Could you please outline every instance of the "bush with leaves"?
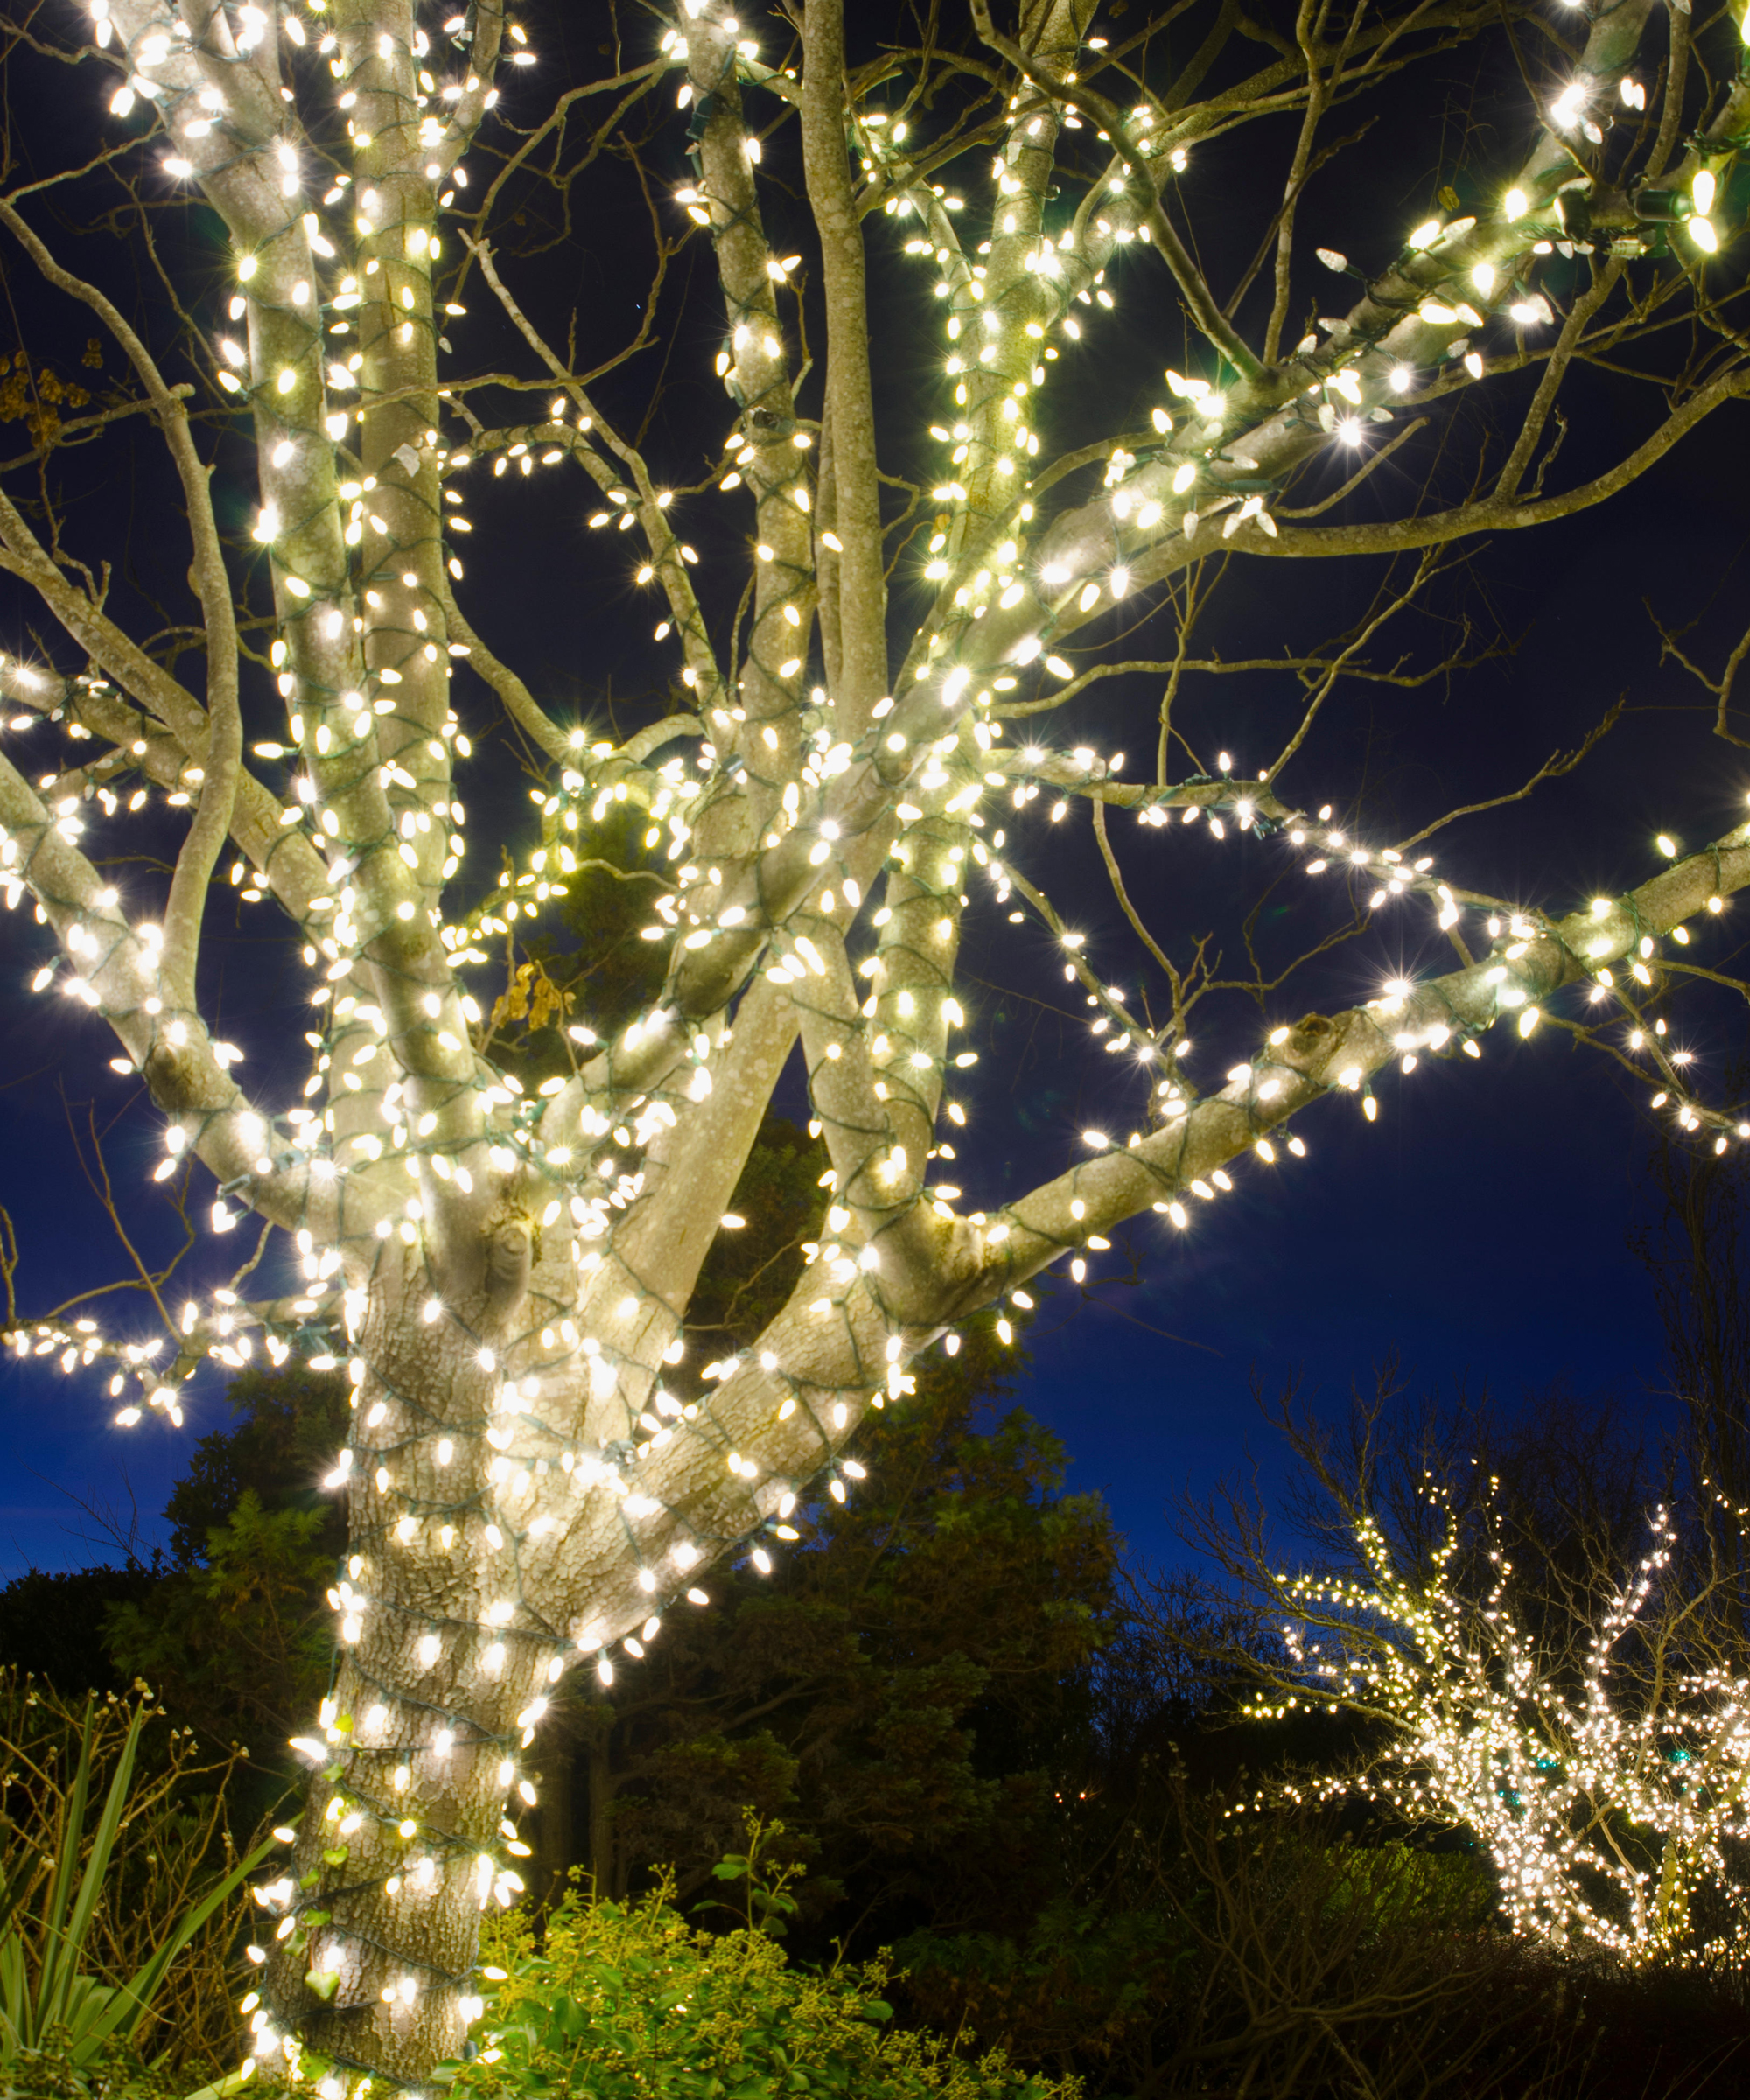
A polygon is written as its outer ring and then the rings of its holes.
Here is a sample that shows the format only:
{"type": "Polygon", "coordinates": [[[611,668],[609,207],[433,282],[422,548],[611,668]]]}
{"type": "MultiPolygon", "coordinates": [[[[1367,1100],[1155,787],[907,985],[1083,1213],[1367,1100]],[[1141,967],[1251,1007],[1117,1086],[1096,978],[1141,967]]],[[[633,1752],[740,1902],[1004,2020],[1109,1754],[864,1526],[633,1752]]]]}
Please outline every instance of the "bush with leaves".
{"type": "Polygon", "coordinates": [[[538,1953],[531,1924],[518,1914],[486,1922],[481,1947],[490,1997],[478,2027],[479,2054],[440,2072],[458,2100],[522,2100],[533,2095],[614,2100],[776,2100],[778,2096],[844,2096],[853,2100],[1081,2100],[1080,2081],[1048,2081],[1018,2071],[999,2050],[973,2059],[940,2037],[897,2029],[886,1996],[891,1973],[886,1959],[822,1970],[790,1964],[779,1942],[790,1875],[767,1880],[758,1863],[760,1845],[782,1833],[752,1823],[748,1853],[723,1862],[723,1879],[739,1885],[745,1922],[721,1933],[697,1928],[675,1907],[671,1881],[628,1905],[590,1900],[578,1882],[548,1917],[538,1953]]]}
{"type": "Polygon", "coordinates": [[[220,2087],[210,2087],[192,2096],[187,2094],[188,2076],[164,2059],[148,2062],[135,2050],[111,2040],[94,2054],[80,2053],[63,2029],[47,2036],[41,2047],[16,2051],[0,2068],[0,2100],[219,2100],[220,2087]]]}

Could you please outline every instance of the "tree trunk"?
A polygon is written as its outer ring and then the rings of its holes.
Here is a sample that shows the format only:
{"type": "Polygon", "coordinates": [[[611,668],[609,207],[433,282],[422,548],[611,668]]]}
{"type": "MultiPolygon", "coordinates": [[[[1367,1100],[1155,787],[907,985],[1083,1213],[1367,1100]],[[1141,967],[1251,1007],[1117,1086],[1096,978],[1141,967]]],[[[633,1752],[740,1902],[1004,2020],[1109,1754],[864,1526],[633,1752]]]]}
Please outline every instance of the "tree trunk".
{"type": "Polygon", "coordinates": [[[356,1415],[350,1473],[352,1551],[338,1595],[348,1635],[333,1693],[321,1712],[329,1752],[312,1787],[288,1877],[277,1886],[282,1930],[268,1964],[264,1999],[272,2026],[340,2062],[411,2081],[459,2052],[466,2030],[459,2003],[475,1960],[480,1909],[515,1892],[495,1866],[508,1791],[519,1778],[539,1698],[561,1645],[520,1589],[509,1537],[494,1518],[486,1425],[500,1389],[476,1335],[450,1316],[427,1324],[410,1312],[415,1262],[386,1253],[353,1359],[356,1415]]]}

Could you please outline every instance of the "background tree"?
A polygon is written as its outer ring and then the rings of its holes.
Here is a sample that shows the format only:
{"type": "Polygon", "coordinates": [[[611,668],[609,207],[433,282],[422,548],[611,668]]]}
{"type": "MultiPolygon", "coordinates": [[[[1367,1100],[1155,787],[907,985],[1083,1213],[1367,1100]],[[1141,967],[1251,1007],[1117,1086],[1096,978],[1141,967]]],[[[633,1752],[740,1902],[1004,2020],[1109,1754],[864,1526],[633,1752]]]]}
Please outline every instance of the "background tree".
{"type": "Polygon", "coordinates": [[[1491,1858],[1503,1912],[1515,1928],[1564,1947],[1589,1942],[1634,1960],[1734,1961],[1746,1926],[1741,1844],[1750,1787],[1750,1681],[1740,1671],[1734,1570],[1685,1546],[1678,1516],[1662,1505],[1646,1508],[1634,1541],[1613,1466],[1549,1431],[1524,1441],[1542,1457],[1561,1453],[1556,1492],[1503,1489],[1487,1451],[1462,1457],[1382,1427],[1386,1393],[1358,1411],[1363,1428],[1343,1452],[1310,1424],[1284,1420],[1326,1518],[1345,1527],[1347,1553],[1306,1570],[1278,1570],[1254,1523],[1206,1522],[1202,1533],[1280,1630],[1280,1649],[1255,1651],[1251,1674],[1265,1682],[1252,1711],[1270,1715],[1300,1707],[1348,1712],[1373,1725],[1378,1738],[1361,1768],[1290,1784],[1329,1800],[1359,1794],[1389,1804],[1408,1826],[1468,1830],[1491,1858]],[[1424,1462],[1402,1500],[1422,1505],[1408,1522],[1398,1519],[1391,1476],[1411,1452],[1424,1462]]]}
{"type": "Polygon", "coordinates": [[[1334,1423],[1284,1397],[1270,1411],[1300,1463],[1274,1536],[1256,1495],[1232,1487],[1210,1503],[1181,1503],[1186,1529],[1232,1579],[1222,1613],[1185,1611],[1173,1579],[1133,1579],[1128,1643],[1147,1683],[1187,1665],[1226,1676],[1229,1714],[1348,1717],[1354,1738],[1306,1761],[1314,1796],[1375,1797],[1409,1820],[1466,1830],[1493,1858],[1504,1912],[1516,1928],[1564,1943],[1588,1940],[1640,1962],[1719,1961],[1744,1934],[1744,1812],[1750,1791],[1740,1729],[1750,1684],[1742,1628],[1746,1507],[1734,1494],[1744,1429],[1744,1228],[1736,1159],[1654,1145],[1634,1245],[1645,1261],[1665,1333],[1665,1415],[1637,1419],[1615,1395],[1580,1398],[1563,1385],[1509,1404],[1460,1390],[1446,1402],[1410,1390],[1395,1363],[1334,1423]]]}
{"type": "Polygon", "coordinates": [[[197,1441],[164,1508],[172,1561],[185,1568],[208,1558],[210,1534],[230,1520],[248,1494],[267,1509],[313,1513],[320,1519],[314,1536],[334,1558],[345,1544],[344,1515],[319,1486],[320,1476],[332,1468],[333,1452],[346,1433],[349,1415],[346,1382],[332,1372],[312,1371],[304,1361],[294,1358],[276,1371],[256,1365],[232,1376],[226,1383],[225,1401],[235,1419],[231,1429],[212,1432],[197,1441]]]}
{"type": "Polygon", "coordinates": [[[1744,1620],[1746,1536],[1743,1513],[1750,1509],[1750,1267],[1741,1160],[1729,1155],[1683,1153],[1664,1144],[1655,1148],[1650,1163],[1648,1215],[1636,1240],[1657,1298],[1664,1334],[1666,1390],[1682,1414],[1676,1441],[1685,1494],[1684,1522],[1696,1551],[1732,1572],[1739,1672],[1750,1676],[1750,1626],[1744,1620]]]}
{"type": "Polygon", "coordinates": [[[237,1422],[199,1439],[165,1506],[173,1564],[149,1592],[114,1606],[104,1620],[105,1642],[120,1666],[152,1682],[177,1717],[214,1739],[245,1742],[260,1768],[283,1774],[288,1741],[328,1689],[332,1650],[329,1599],[346,1542],[344,1513],[318,1487],[348,1426],[346,1381],[294,1359],[277,1370],[256,1365],[232,1376],[225,1396],[237,1422]]]}
{"type": "Polygon", "coordinates": [[[119,1667],[153,1684],[175,1713],[211,1739],[245,1744],[273,1769],[284,1764],[284,1744],[328,1687],[332,1642],[325,1591],[332,1587],[335,1556],[320,1543],[326,1512],[265,1509],[254,1489],[245,1489],[226,1520],[208,1531],[200,1564],[166,1573],[142,1599],[120,1600],[104,1616],[103,1642],[119,1667]]]}
{"type": "Polygon", "coordinates": [[[572,1721],[585,1744],[578,1849],[603,1894],[620,1897],[650,1862],[671,1863],[683,1896],[704,1887],[713,1861],[738,1847],[743,1803],[783,1818],[790,1844],[808,1863],[804,1912],[876,1946],[920,1925],[984,1928],[1038,1906],[1054,1880],[1066,1744],[1086,1732],[1088,1667],[1112,1629],[1111,1581],[1117,1543],[1099,1498],[1062,1494],[1062,1447],[1019,1409],[1001,1410],[1001,1354],[976,1326],[962,1355],[920,1373],[917,1394],[855,1450],[870,1477],[843,1505],[823,1497],[800,1527],[805,1542],[766,1581],[744,1570],[726,1586],[720,1608],[688,1624],[609,1691],[581,1704],[572,1721]]]}
{"type": "Polygon", "coordinates": [[[136,1536],[111,1528],[123,1563],[52,1575],[35,1570],[0,1588],[0,1661],[50,1681],[69,1699],[92,1690],[124,1690],[137,1676],[150,1681],[179,1726],[197,1728],[209,1743],[244,1746],[275,1795],[287,1780],[286,1741],[326,1690],[332,1653],[327,1592],[345,1544],[344,1513],[317,1486],[347,1424],[346,1383],[294,1359],[278,1371],[256,1367],[233,1375],[225,1394],[237,1421],[198,1440],[164,1510],[170,1545],[144,1558],[136,1536]]]}
{"type": "Polygon", "coordinates": [[[149,1597],[161,1578],[160,1571],[138,1564],[125,1566],[101,1565],[67,1572],[28,1571],[0,1588],[0,1662],[21,1674],[46,1679],[69,1698],[90,1690],[123,1692],[131,1680],[110,1653],[103,1634],[108,1614],[118,1604],[136,1603],[149,1597]]]}
{"type": "MultiPolygon", "coordinates": [[[[109,1359],[136,1410],[177,1411],[200,1354],[345,1366],[355,1423],[334,1473],[349,1502],[335,1691],[300,1739],[316,1774],[289,1869],[273,1883],[256,2061],[274,2065],[302,2038],[336,2088],[365,2072],[418,2080],[462,2040],[479,1905],[517,1887],[508,1802],[553,1686],[580,1658],[609,1681],[724,1553],[761,1569],[803,1499],[837,1484],[846,1444],[908,1364],[973,1313],[1007,1341],[1032,1277],[1060,1259],[1080,1281],[1125,1220],[1216,1200],[1241,1156],[1277,1163],[1292,1119],[1329,1094],[1546,1018],[1656,1070],[1685,1129],[1737,1127],[1697,1102],[1659,1026],[1668,994],[1715,982],[1686,924],[1750,880],[1750,836],[1739,823],[1701,852],[1574,911],[1448,878],[1410,830],[1370,823],[1351,797],[1296,802],[1329,699],[1344,681],[1444,679],[1480,647],[1418,613],[1477,534],[1518,533],[1626,492],[1749,380],[1724,186],[1747,107],[1738,17],[1639,1],[1551,20],[1497,3],[1302,11],[1279,26],[1211,4],[1096,35],[1086,0],[871,24],[848,54],[838,0],[755,24],[694,0],[661,30],[560,9],[430,17],[410,0],[213,6],[207,0],[99,0],[90,42],[36,18],[12,39],[18,158],[35,171],[0,203],[49,330],[95,322],[125,362],[115,398],[38,422],[0,506],[0,562],[64,638],[3,674],[14,720],[57,722],[26,772],[0,759],[0,883],[53,938],[37,988],[101,1018],[164,1119],[166,1179],[198,1161],[216,1232],[248,1213],[286,1236],[297,1271],[284,1296],[249,1298],[253,1256],[145,1347],[95,1319],[46,1320],[18,1332],[70,1369],[109,1359]],[[931,1178],[942,1120],[962,1124],[953,1035],[1012,906],[1110,1052],[1110,1116],[1076,1161],[1027,1157],[972,1208],[960,1182],[931,1178]],[[612,1030],[566,1021],[567,1066],[531,1091],[495,1053],[471,973],[538,929],[617,802],[648,812],[661,994],[612,1030]],[[603,578],[662,598],[649,693],[634,725],[582,721],[488,645],[494,606],[469,598],[465,488],[514,536],[494,489],[574,461],[598,537],[564,556],[537,509],[519,555],[597,616],[603,578]],[[832,1176],[827,1235],[752,1346],[674,1378],[688,1306],[798,1044],[832,1176]],[[224,856],[240,905],[273,901],[312,976],[309,1071],[248,1091],[218,1036],[203,941],[224,856]],[[1374,102],[1425,124],[1456,68],[1520,81],[1508,131],[1434,217],[1404,212],[1397,135],[1331,136],[1338,111],[1374,102]],[[990,815],[1022,822],[1046,788],[1051,815],[1087,807],[1114,909],[1135,934],[1131,984],[1096,968],[1083,935],[990,815]],[[495,864],[472,889],[462,793],[474,746],[450,703],[464,661],[500,704],[538,776],[538,844],[503,800],[475,827],[495,864]],[[1261,655],[1202,653],[1216,596],[1238,589],[1249,626],[1268,620],[1270,564],[1334,562],[1364,577],[1363,613],[1336,634],[1270,632],[1261,655]],[[1198,819],[1246,966],[1224,976],[1211,932],[1172,900],[1156,926],[1125,881],[1111,816],[1138,818],[1125,857],[1198,819]],[[1450,936],[1458,967],[1404,976],[1356,1006],[1320,956],[1404,900],[1450,936]],[[551,242],[648,223],[650,273],[618,339],[607,309],[565,313],[551,242]],[[1109,282],[1159,298],[1166,385],[1116,393],[1079,360],[1116,299],[1109,282]],[[1307,186],[1338,145],[1374,157],[1352,247],[1306,257],[1307,186]],[[1231,839],[1275,830],[1279,878],[1345,869],[1353,894],[1259,919],[1231,839]],[[1579,371],[1613,375],[1603,458],[1564,479],[1553,438],[1579,371]],[[682,428],[655,411],[648,346],[712,360],[727,395],[682,428]],[[1165,691],[1144,718],[1155,762],[1125,780],[1101,683],[1129,668],[1165,691]],[[1238,739],[1222,680],[1276,674],[1286,703],[1247,726],[1264,763],[1223,760],[1238,739]],[[152,493],[150,528],[80,504],[127,445],[152,493]],[[889,230],[924,270],[924,291],[878,308],[867,273],[889,230]],[[109,823],[138,809],[168,875],[98,865],[109,823]],[[1086,745],[1010,741],[1010,724],[1088,696],[1086,745]],[[931,313],[945,317],[939,423],[916,411],[931,313]],[[561,77],[535,107],[522,77],[544,36],[561,77]],[[1120,653],[1130,622],[1158,619],[1148,654],[1120,653]],[[167,186],[196,199],[166,241],[167,186]],[[1202,1082],[1190,1024],[1227,1075],[1202,1082]],[[1354,290],[1317,326],[1334,270],[1354,290]]],[[[1731,673],[1696,665],[1731,736],[1731,673]]]]}

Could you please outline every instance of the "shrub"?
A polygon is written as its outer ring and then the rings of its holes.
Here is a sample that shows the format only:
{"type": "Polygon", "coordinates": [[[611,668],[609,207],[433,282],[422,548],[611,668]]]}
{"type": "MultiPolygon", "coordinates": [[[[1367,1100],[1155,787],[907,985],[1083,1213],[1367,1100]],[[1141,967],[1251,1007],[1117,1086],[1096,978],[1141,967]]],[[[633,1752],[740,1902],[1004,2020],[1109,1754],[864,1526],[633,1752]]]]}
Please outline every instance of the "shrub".
{"type": "Polygon", "coordinates": [[[891,1973],[885,1959],[822,1971],[791,1964],[773,1934],[752,1925],[717,1934],[695,1928],[675,1908],[667,1880],[647,1898],[624,1904],[592,1900],[575,1886],[548,1916],[539,1952],[530,1923],[515,1916],[486,1922],[481,1944],[490,1998],[476,2032],[481,2038],[478,2056],[444,2069],[458,2100],[508,2100],[537,2095],[596,2100],[771,2100],[781,2096],[847,2096],[858,2100],[1080,2100],[1080,2081],[1048,2082],[1018,2071],[999,2051],[969,2059],[942,2038],[896,2030],[885,1994],[891,1973]]]}
{"type": "Polygon", "coordinates": [[[1486,1861],[1474,1851],[1423,1851],[1303,1805],[1247,1810],[1173,1781],[1158,1830],[1121,1830],[1106,1869],[1017,1936],[918,1934],[895,1946],[900,1997],[912,2016],[948,2029],[963,2019],[1022,2062],[1084,2076],[1092,2092],[1139,2100],[1243,2095],[1246,2100],[1740,2100],[1750,2060],[1750,1978],[1563,1952],[1505,1927],[1486,1861]]]}
{"type": "MultiPolygon", "coordinates": [[[[16,2050],[0,2063],[0,2100],[188,2100],[186,2074],[172,2069],[164,2061],[149,2064],[135,2051],[115,2042],[105,2044],[94,2055],[81,2052],[65,2028],[51,2034],[41,2047],[16,2050]]],[[[219,2100],[214,2089],[207,2089],[214,2100],[219,2100]]],[[[192,2100],[206,2100],[206,2095],[195,2095],[192,2100]]]]}

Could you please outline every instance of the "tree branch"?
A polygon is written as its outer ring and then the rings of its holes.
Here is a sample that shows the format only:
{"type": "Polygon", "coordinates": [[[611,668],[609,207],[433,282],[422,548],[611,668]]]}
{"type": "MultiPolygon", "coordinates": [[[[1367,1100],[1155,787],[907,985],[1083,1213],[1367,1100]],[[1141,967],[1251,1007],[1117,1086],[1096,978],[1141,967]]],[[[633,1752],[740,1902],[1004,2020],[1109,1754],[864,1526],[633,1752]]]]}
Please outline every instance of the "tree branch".
{"type": "Polygon", "coordinates": [[[845,156],[844,0],[810,0],[804,15],[802,137],[808,194],[821,245],[827,322],[826,417],[831,429],[835,536],[841,543],[833,561],[841,688],[833,696],[845,734],[860,735],[875,703],[886,690],[886,593],[862,234],[845,156]]]}

